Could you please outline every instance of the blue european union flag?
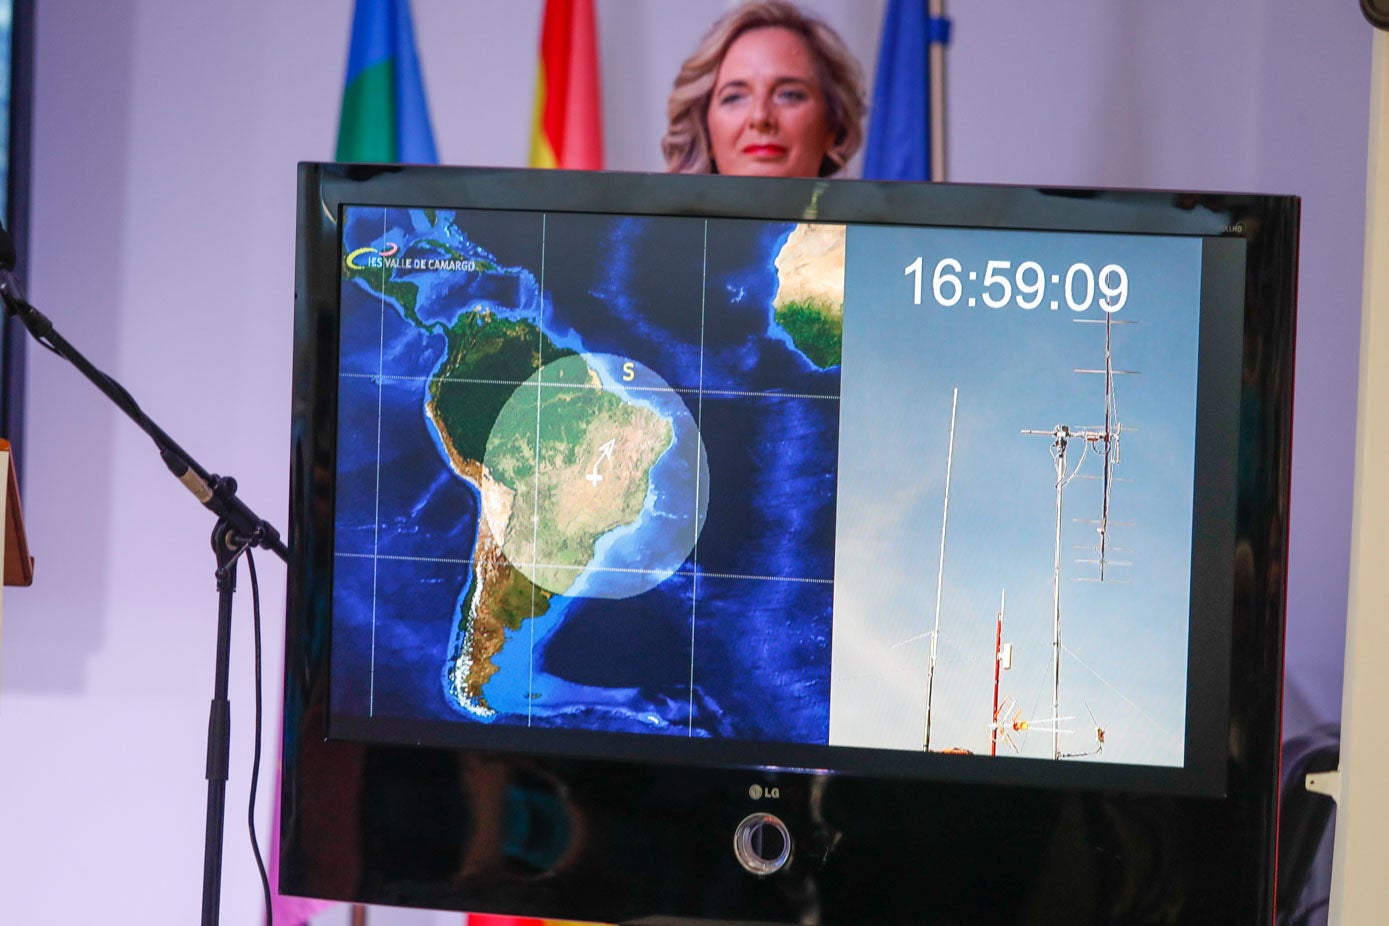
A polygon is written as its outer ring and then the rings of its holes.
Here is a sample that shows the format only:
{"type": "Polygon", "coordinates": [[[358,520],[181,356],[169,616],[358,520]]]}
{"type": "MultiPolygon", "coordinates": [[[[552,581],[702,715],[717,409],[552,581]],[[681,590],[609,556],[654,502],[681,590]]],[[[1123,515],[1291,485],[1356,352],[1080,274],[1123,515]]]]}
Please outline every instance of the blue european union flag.
{"type": "Polygon", "coordinates": [[[885,16],[871,103],[869,130],[863,173],[867,179],[926,180],[931,179],[930,110],[928,51],[932,43],[945,44],[948,40],[949,20],[932,18],[928,13],[927,0],[889,0],[885,16]]]}

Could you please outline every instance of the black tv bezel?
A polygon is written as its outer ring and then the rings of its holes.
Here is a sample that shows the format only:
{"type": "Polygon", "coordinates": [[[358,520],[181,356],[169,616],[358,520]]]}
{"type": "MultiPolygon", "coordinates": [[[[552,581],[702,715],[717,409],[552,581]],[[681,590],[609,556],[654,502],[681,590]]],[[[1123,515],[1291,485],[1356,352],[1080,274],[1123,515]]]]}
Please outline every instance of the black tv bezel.
{"type": "MultiPolygon", "coordinates": [[[[1023,842],[1046,842],[1073,805],[1102,818],[1170,816],[1145,846],[1211,859],[1204,874],[1188,871],[1163,889],[1167,904],[1204,896],[1211,922],[1262,923],[1271,915],[1280,710],[1298,205],[1296,198],[1254,195],[549,172],[492,169],[303,164],[300,171],[284,758],[282,890],[361,901],[610,921],[642,919],[794,921],[800,916],[776,877],[755,880],[738,869],[728,846],[732,824],[722,816],[692,842],[688,818],[666,823],[661,806],[692,800],[748,810],[750,783],[775,787],[794,830],[822,832],[815,806],[835,797],[855,808],[831,827],[841,834],[819,868],[802,858],[792,868],[815,885],[837,922],[868,922],[909,913],[906,884],[856,909],[840,879],[882,851],[854,834],[901,832],[905,822],[967,807],[987,828],[1005,825],[996,802],[1028,802],[1045,822],[1022,823],[1023,842]],[[1193,543],[1229,564],[1229,581],[1214,591],[1216,606],[1232,610],[1227,633],[1193,630],[1190,652],[1228,653],[1228,691],[1205,692],[1207,738],[1225,746],[1219,766],[1169,771],[1057,762],[1029,777],[995,765],[884,765],[874,774],[795,770],[814,763],[717,762],[718,757],[671,762],[646,748],[586,758],[575,749],[529,753],[451,746],[425,729],[376,744],[327,737],[337,305],[340,270],[339,207],[348,204],[723,217],[1005,229],[1184,235],[1241,240],[1247,249],[1243,319],[1203,317],[1202,339],[1239,337],[1240,377],[1228,362],[1219,365],[1237,399],[1214,426],[1229,435],[1225,471],[1198,478],[1198,502],[1228,506],[1227,530],[1199,532],[1193,543]],[[428,769],[494,762],[511,774],[548,781],[574,798],[605,844],[662,845],[672,858],[664,887],[641,886],[618,874],[624,862],[581,855],[573,876],[518,877],[401,874],[372,854],[387,830],[360,786],[440,792],[468,807],[467,788],[440,783],[428,769]],[[709,899],[682,869],[694,866],[740,885],[728,898],[709,899]],[[636,782],[643,800],[608,792],[603,779],[636,782]],[[653,821],[641,836],[622,833],[633,812],[653,821]],[[324,862],[348,854],[353,878],[324,862]],[[340,843],[344,820],[356,837],[340,843]],[[585,890],[579,873],[604,889],[585,890]]],[[[982,885],[951,887],[943,909],[989,910],[982,885]]],[[[945,847],[928,841],[910,854],[924,866],[944,866],[945,847]]],[[[1121,853],[1126,835],[1089,838],[1092,853],[1121,853]]],[[[454,846],[443,832],[443,856],[477,850],[463,826],[454,846]]],[[[1075,906],[1068,922],[1111,922],[1075,906]]],[[[1109,873],[1097,883],[1111,888],[1128,876],[1109,873]]]]}

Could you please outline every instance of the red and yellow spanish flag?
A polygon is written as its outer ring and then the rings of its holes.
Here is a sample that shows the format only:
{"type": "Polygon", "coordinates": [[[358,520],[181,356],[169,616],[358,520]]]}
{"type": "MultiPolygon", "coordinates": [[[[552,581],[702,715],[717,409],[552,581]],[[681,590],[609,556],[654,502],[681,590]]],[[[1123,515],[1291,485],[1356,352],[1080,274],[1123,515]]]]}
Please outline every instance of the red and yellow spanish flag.
{"type": "Polygon", "coordinates": [[[530,166],[537,167],[598,170],[603,168],[601,101],[597,49],[597,36],[593,0],[546,0],[541,31],[539,68],[537,76],[530,159],[530,166]]]}

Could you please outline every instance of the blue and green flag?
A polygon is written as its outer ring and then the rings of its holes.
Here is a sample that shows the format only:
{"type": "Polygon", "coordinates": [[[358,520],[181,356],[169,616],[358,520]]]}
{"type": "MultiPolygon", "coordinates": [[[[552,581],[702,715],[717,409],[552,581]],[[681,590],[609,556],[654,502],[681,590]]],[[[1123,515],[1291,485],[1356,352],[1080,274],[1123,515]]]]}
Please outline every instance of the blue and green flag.
{"type": "Polygon", "coordinates": [[[353,25],[336,152],[337,161],[397,163],[436,163],[438,159],[430,122],[419,60],[416,50],[408,0],[357,0],[353,25]]]}

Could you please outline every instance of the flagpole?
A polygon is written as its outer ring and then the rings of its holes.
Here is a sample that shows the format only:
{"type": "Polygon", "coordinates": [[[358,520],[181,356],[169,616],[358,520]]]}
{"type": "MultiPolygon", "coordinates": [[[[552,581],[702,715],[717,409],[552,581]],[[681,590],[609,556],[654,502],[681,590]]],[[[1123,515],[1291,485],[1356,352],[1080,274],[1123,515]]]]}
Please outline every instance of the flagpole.
{"type": "Polygon", "coordinates": [[[928,47],[929,87],[930,153],[931,181],[941,182],[947,180],[945,134],[945,44],[936,31],[944,28],[945,16],[945,0],[929,0],[930,41],[928,47]]]}

